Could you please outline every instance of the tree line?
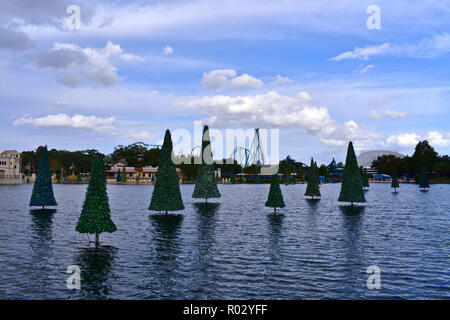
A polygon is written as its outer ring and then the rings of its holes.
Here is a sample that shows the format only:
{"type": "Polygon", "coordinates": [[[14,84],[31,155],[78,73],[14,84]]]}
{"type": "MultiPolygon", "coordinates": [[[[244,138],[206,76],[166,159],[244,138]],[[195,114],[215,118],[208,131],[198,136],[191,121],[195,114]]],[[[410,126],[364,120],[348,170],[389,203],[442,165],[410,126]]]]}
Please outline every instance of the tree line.
{"type": "Polygon", "coordinates": [[[401,158],[391,155],[385,155],[375,160],[372,165],[379,172],[391,175],[395,174],[402,175],[408,174],[414,177],[420,177],[424,167],[428,174],[434,172],[441,178],[450,178],[450,157],[447,155],[440,156],[430,144],[427,140],[425,140],[420,142],[416,145],[414,154],[412,156],[408,156],[401,158]]]}

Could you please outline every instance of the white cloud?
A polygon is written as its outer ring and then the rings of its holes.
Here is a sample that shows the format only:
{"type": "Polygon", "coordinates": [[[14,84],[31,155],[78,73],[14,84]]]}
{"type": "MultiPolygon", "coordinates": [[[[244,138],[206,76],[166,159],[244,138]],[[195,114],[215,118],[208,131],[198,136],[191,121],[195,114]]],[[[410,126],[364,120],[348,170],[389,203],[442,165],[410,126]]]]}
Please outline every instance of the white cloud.
{"type": "Polygon", "coordinates": [[[415,44],[403,45],[394,48],[393,53],[406,56],[417,58],[431,58],[438,57],[450,52],[450,34],[445,32],[441,34],[435,34],[429,38],[425,38],[415,44]]]}
{"type": "Polygon", "coordinates": [[[274,81],[273,80],[272,84],[279,85],[283,84],[292,83],[293,81],[293,80],[287,77],[284,77],[280,75],[276,75],[276,77],[274,81]]]}
{"type": "Polygon", "coordinates": [[[427,133],[426,138],[432,146],[442,147],[450,145],[450,134],[447,134],[445,137],[443,134],[436,131],[431,131],[427,133]]]}
{"type": "Polygon", "coordinates": [[[51,69],[63,72],[57,75],[57,80],[62,83],[70,87],[76,87],[82,84],[90,81],[101,84],[104,86],[110,86],[121,80],[117,72],[117,67],[113,65],[113,60],[118,59],[127,62],[143,62],[142,58],[128,53],[124,53],[120,45],[111,42],[107,42],[106,46],[100,49],[87,47],[83,48],[77,45],[66,43],[55,43],[51,50],[38,52],[30,57],[36,67],[42,69],[51,69]]]}
{"type": "Polygon", "coordinates": [[[406,118],[411,116],[411,114],[407,112],[403,111],[389,110],[380,111],[372,110],[369,117],[372,119],[374,119],[378,120],[383,118],[396,119],[406,118]]]}
{"type": "Polygon", "coordinates": [[[372,46],[363,48],[355,47],[353,51],[349,51],[342,53],[335,57],[329,59],[335,61],[339,61],[347,59],[354,59],[369,60],[371,56],[385,54],[388,50],[390,48],[390,44],[388,43],[384,43],[384,44],[377,46],[372,46]]]}
{"type": "Polygon", "coordinates": [[[420,136],[418,134],[414,133],[401,133],[403,134],[394,135],[390,135],[386,140],[387,144],[391,146],[397,146],[401,148],[411,148],[415,147],[420,140],[420,136]]]}
{"type": "MultiPolygon", "coordinates": [[[[450,34],[445,32],[441,34],[435,34],[428,38],[424,38],[418,42],[414,43],[399,44],[393,45],[387,42],[378,46],[370,46],[363,48],[355,47],[353,51],[349,51],[342,53],[328,60],[339,61],[347,59],[354,59],[369,60],[372,56],[383,55],[387,55],[403,57],[420,58],[433,58],[442,56],[450,52],[450,34]]],[[[361,73],[367,72],[369,70],[362,69],[361,73]]],[[[369,65],[365,68],[371,67],[369,69],[373,68],[373,65],[369,65]]]]}
{"type": "Polygon", "coordinates": [[[211,90],[217,90],[229,86],[233,88],[258,88],[263,86],[263,82],[256,78],[245,73],[241,75],[236,77],[237,73],[234,69],[219,69],[203,73],[202,84],[204,88],[211,90]]]}
{"type": "Polygon", "coordinates": [[[380,119],[384,116],[375,110],[372,110],[370,114],[370,118],[373,119],[380,119]]]}
{"type": "Polygon", "coordinates": [[[34,118],[26,116],[21,118],[14,121],[14,125],[18,126],[25,125],[31,125],[35,127],[54,128],[66,128],[81,129],[97,131],[103,133],[114,129],[113,124],[116,117],[102,118],[94,116],[87,116],[78,114],[71,117],[64,113],[59,113],[61,114],[49,115],[42,117],[38,118],[34,118]]]}
{"type": "Polygon", "coordinates": [[[395,119],[399,119],[409,117],[410,115],[408,112],[402,111],[389,110],[385,110],[385,114],[388,118],[395,119]]]}
{"type": "Polygon", "coordinates": [[[155,137],[156,136],[147,131],[143,131],[139,132],[134,130],[131,130],[121,137],[132,141],[141,141],[145,142],[147,140],[151,139],[155,137]]]}
{"type": "Polygon", "coordinates": [[[163,55],[171,55],[173,52],[173,48],[171,46],[168,46],[164,47],[162,51],[163,55]]]}
{"type": "Polygon", "coordinates": [[[22,50],[26,50],[34,47],[35,45],[34,41],[31,40],[25,33],[18,31],[0,27],[0,49],[6,49],[16,51],[22,50]]]}
{"type": "Polygon", "coordinates": [[[419,141],[427,140],[432,146],[437,147],[443,147],[450,146],[450,133],[446,134],[443,134],[437,131],[430,131],[426,133],[428,134],[421,135],[414,133],[403,133],[396,135],[391,135],[386,139],[387,145],[391,146],[403,148],[414,148],[419,141]]]}
{"type": "Polygon", "coordinates": [[[175,107],[207,113],[210,117],[206,120],[213,127],[243,128],[255,127],[266,128],[298,128],[310,135],[319,137],[321,141],[328,145],[335,146],[343,146],[350,140],[357,140],[362,144],[381,137],[373,128],[359,125],[353,121],[349,121],[343,125],[339,125],[330,117],[327,108],[310,105],[312,99],[308,93],[302,92],[293,97],[282,95],[274,91],[263,94],[248,96],[239,96],[235,97],[222,95],[210,96],[199,98],[187,99],[174,102],[175,107]]]}
{"type": "Polygon", "coordinates": [[[368,65],[363,68],[358,72],[361,74],[362,74],[366,73],[375,67],[375,65],[371,64],[369,65],[368,65]]]}
{"type": "Polygon", "coordinates": [[[234,78],[230,80],[230,86],[236,88],[258,88],[263,86],[263,82],[260,80],[251,76],[246,73],[245,73],[240,76],[234,78]]]}
{"type": "Polygon", "coordinates": [[[236,76],[236,71],[232,69],[220,69],[216,70],[213,70],[207,73],[203,73],[202,84],[206,89],[212,90],[216,90],[226,86],[228,83],[228,79],[236,76]]]}

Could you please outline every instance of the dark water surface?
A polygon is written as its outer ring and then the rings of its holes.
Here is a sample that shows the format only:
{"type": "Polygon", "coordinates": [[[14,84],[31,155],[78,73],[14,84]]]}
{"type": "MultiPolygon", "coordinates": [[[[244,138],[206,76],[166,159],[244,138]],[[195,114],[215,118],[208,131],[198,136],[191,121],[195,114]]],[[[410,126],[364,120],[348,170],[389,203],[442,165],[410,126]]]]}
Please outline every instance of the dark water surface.
{"type": "Polygon", "coordinates": [[[54,185],[55,195],[59,205],[55,211],[31,211],[28,205],[32,185],[0,186],[0,298],[6,299],[231,299],[392,298],[450,298],[450,185],[433,185],[430,192],[421,192],[416,185],[403,185],[395,195],[387,184],[373,184],[366,194],[368,202],[361,208],[350,210],[336,201],[340,186],[328,184],[321,187],[323,198],[319,201],[304,201],[305,185],[281,186],[287,207],[278,211],[285,215],[277,217],[270,215],[271,209],[264,207],[269,185],[218,185],[223,197],[207,205],[192,200],[193,185],[181,185],[186,209],[168,217],[147,210],[154,186],[108,186],[113,219],[118,228],[117,233],[100,235],[102,248],[96,249],[86,236],[74,231],[82,205],[87,185],[54,185]],[[366,268],[374,264],[381,268],[381,290],[369,290],[366,285],[367,277],[366,268]],[[68,265],[78,265],[81,270],[81,290],[69,290],[66,286],[68,265]]]}

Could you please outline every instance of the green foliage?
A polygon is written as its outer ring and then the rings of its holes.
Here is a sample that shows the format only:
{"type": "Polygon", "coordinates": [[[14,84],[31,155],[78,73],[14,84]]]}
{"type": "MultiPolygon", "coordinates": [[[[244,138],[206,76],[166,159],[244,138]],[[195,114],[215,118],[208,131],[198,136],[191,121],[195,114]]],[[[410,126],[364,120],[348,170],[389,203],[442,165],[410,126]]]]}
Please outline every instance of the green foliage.
{"type": "Polygon", "coordinates": [[[392,177],[392,179],[391,188],[395,188],[395,189],[400,187],[397,176],[396,172],[395,171],[392,177]]]}
{"type": "Polygon", "coordinates": [[[432,170],[433,166],[438,160],[438,154],[430,144],[427,140],[419,142],[416,146],[415,151],[412,158],[413,163],[418,173],[423,167],[426,170],[432,170]]]}
{"type": "Polygon", "coordinates": [[[176,171],[176,167],[172,160],[173,147],[171,137],[170,131],[166,130],[164,141],[161,152],[156,180],[149,209],[149,210],[162,211],[171,211],[182,210],[185,208],[181,196],[179,184],[179,177],[176,171]]]}
{"type": "Polygon", "coordinates": [[[104,162],[102,158],[98,157],[94,161],[92,172],[81,214],[76,227],[76,231],[81,233],[98,234],[105,232],[115,232],[117,229],[114,223],[111,219],[110,214],[111,212],[108,200],[104,162]]]}
{"type": "Polygon", "coordinates": [[[260,167],[258,165],[254,164],[251,165],[242,169],[243,173],[245,173],[251,175],[255,175],[260,173],[260,167]]]}
{"type": "Polygon", "coordinates": [[[121,174],[120,169],[118,169],[116,181],[118,183],[120,183],[122,179],[121,176],[121,174]]]}
{"type": "Polygon", "coordinates": [[[282,193],[280,187],[279,178],[277,174],[273,175],[272,174],[270,189],[268,197],[268,199],[265,204],[266,207],[280,208],[284,208],[285,206],[282,193]]]}
{"type": "Polygon", "coordinates": [[[36,177],[36,180],[34,185],[30,202],[29,206],[56,206],[57,204],[54,196],[51,176],[51,172],[49,167],[48,154],[47,146],[45,146],[42,152],[36,177]]]}
{"type": "Polygon", "coordinates": [[[321,196],[319,182],[318,173],[318,169],[313,159],[311,157],[311,163],[309,172],[308,177],[308,179],[306,191],[304,195],[307,196],[311,196],[312,198],[321,196]]]}
{"type": "Polygon", "coordinates": [[[127,175],[126,170],[126,166],[125,164],[122,170],[122,173],[120,182],[124,184],[128,183],[127,182],[127,175]]]}
{"type": "Polygon", "coordinates": [[[357,161],[352,142],[350,142],[348,148],[346,160],[340,194],[338,201],[341,202],[351,202],[352,204],[355,202],[366,202],[362,185],[361,178],[357,161]]]}
{"type": "Polygon", "coordinates": [[[77,174],[77,182],[82,182],[82,179],[81,174],[79,171],[77,174]]]}
{"type": "Polygon", "coordinates": [[[328,169],[326,165],[322,164],[319,169],[319,176],[324,176],[326,178],[330,178],[330,174],[328,169]]]}
{"type": "MultiPolygon", "coordinates": [[[[73,151],[59,150],[53,149],[48,151],[48,155],[50,167],[54,167],[54,170],[59,169],[62,167],[64,171],[70,173],[70,167],[75,166],[78,172],[90,172],[91,168],[92,168],[95,157],[104,157],[104,155],[93,149],[71,152],[73,151]]],[[[45,147],[41,146],[34,151],[26,151],[22,152],[21,156],[22,168],[26,165],[31,164],[34,168],[38,167],[41,156],[45,147]]]]}
{"type": "Polygon", "coordinates": [[[141,145],[126,146],[120,145],[114,148],[114,152],[112,155],[112,160],[115,162],[119,162],[124,159],[128,166],[140,168],[146,166],[158,166],[161,150],[157,148],[148,149],[141,145]]]}
{"type": "Polygon", "coordinates": [[[208,126],[205,125],[203,131],[202,148],[201,152],[202,156],[202,162],[199,167],[198,172],[196,184],[194,190],[192,197],[195,198],[220,198],[221,195],[218,189],[217,184],[214,173],[214,166],[211,148],[209,132],[208,126]]]}
{"type": "Polygon", "coordinates": [[[422,172],[420,180],[420,185],[419,187],[424,189],[426,188],[430,188],[429,184],[428,179],[427,173],[425,167],[422,170],[422,172]]]}
{"type": "Polygon", "coordinates": [[[362,178],[362,186],[365,187],[370,187],[369,182],[369,178],[367,173],[367,169],[364,168],[362,178]]]}

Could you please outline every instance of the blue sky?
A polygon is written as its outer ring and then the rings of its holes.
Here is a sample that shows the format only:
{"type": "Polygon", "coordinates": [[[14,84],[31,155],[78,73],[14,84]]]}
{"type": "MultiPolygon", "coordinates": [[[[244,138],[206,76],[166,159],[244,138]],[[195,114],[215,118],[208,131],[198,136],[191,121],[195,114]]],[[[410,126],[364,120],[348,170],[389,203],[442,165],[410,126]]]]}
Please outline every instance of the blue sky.
{"type": "Polygon", "coordinates": [[[53,148],[72,150],[94,148],[109,154],[116,145],[142,141],[155,144],[161,141],[165,130],[182,128],[192,131],[194,121],[201,120],[212,128],[278,128],[280,132],[280,157],[288,155],[305,162],[313,155],[320,163],[330,162],[332,157],[343,161],[348,141],[353,140],[357,150],[386,149],[412,155],[416,142],[427,138],[440,154],[450,154],[450,62],[450,1],[339,1],[262,0],[220,1],[205,0],[189,1],[91,1],[55,0],[41,1],[37,7],[32,0],[3,0],[0,5],[0,100],[0,149],[31,150],[44,143],[53,148]],[[69,30],[66,25],[68,5],[78,5],[81,9],[81,26],[79,30],[69,30]],[[370,15],[365,11],[370,4],[380,7],[381,29],[368,30],[366,23],[370,15]]]}

